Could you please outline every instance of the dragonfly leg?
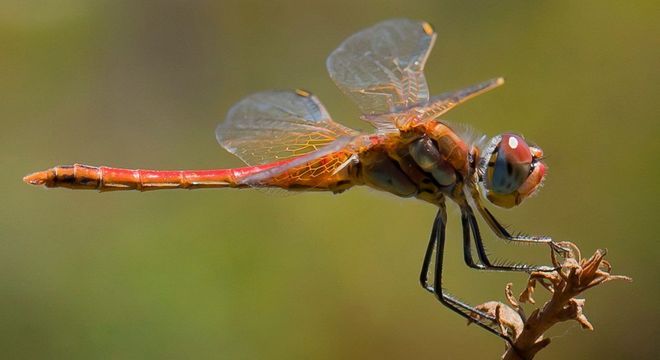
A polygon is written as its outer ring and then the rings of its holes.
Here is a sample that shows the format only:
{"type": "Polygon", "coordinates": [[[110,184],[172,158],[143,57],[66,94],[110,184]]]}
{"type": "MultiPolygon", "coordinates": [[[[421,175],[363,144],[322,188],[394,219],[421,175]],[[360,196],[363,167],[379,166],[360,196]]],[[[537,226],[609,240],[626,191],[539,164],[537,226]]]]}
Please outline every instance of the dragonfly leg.
{"type": "Polygon", "coordinates": [[[560,254],[567,254],[570,250],[559,245],[553,241],[551,237],[545,236],[521,235],[523,234],[515,235],[511,235],[508,231],[494,216],[485,206],[481,206],[479,209],[484,219],[496,235],[500,238],[508,241],[532,244],[549,244],[554,251],[560,254]]]}
{"type": "Polygon", "coordinates": [[[472,210],[468,205],[461,208],[464,237],[464,251],[467,265],[480,270],[507,271],[521,271],[525,272],[542,271],[550,272],[556,270],[556,267],[546,266],[534,266],[523,264],[498,264],[494,263],[489,259],[484,246],[477,220],[472,210]],[[474,236],[474,240],[476,247],[478,257],[481,263],[473,267],[467,259],[469,255],[471,260],[471,251],[469,237],[470,229],[474,236]]]}
{"type": "Polygon", "coordinates": [[[464,260],[467,265],[471,268],[482,270],[487,270],[486,266],[480,263],[475,262],[472,255],[471,236],[469,221],[469,219],[466,213],[462,211],[461,219],[463,234],[463,246],[464,260]]]}
{"type": "Polygon", "coordinates": [[[496,318],[481,311],[457,299],[442,289],[442,271],[445,239],[446,217],[446,211],[444,203],[438,211],[433,226],[428,246],[426,251],[420,276],[420,282],[425,289],[434,294],[438,301],[461,316],[475,323],[486,330],[502,338],[512,345],[512,341],[507,335],[502,333],[499,329],[499,325],[496,318]],[[428,272],[434,251],[436,256],[435,261],[433,279],[433,286],[429,285],[428,280],[428,272]]]}
{"type": "Polygon", "coordinates": [[[423,288],[429,292],[434,293],[434,289],[432,285],[429,284],[428,273],[431,262],[436,246],[438,236],[441,231],[444,234],[446,218],[446,207],[444,203],[440,203],[438,212],[435,217],[429,241],[425,254],[420,274],[420,283],[423,288]]]}

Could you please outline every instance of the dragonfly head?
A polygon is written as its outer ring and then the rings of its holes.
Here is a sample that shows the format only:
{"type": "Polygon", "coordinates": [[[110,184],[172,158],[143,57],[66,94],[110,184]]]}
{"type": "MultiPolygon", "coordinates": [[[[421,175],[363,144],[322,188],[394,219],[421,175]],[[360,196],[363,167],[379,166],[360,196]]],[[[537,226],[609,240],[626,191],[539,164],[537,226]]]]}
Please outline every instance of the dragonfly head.
{"type": "Polygon", "coordinates": [[[486,196],[490,202],[501,207],[510,208],[519,204],[526,198],[532,195],[539,189],[543,182],[547,168],[543,162],[543,151],[538,147],[527,143],[521,135],[507,133],[493,137],[481,155],[479,167],[479,179],[486,196]]]}

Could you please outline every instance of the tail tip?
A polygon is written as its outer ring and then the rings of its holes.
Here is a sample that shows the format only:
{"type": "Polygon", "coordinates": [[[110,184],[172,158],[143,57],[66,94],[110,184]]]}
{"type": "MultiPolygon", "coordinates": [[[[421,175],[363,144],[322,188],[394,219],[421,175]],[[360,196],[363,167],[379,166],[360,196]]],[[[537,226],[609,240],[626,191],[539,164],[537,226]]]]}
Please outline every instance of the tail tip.
{"type": "Polygon", "coordinates": [[[44,185],[49,181],[50,177],[50,171],[39,171],[41,172],[36,172],[23,177],[23,181],[28,184],[33,185],[39,186],[40,185],[44,185]]]}

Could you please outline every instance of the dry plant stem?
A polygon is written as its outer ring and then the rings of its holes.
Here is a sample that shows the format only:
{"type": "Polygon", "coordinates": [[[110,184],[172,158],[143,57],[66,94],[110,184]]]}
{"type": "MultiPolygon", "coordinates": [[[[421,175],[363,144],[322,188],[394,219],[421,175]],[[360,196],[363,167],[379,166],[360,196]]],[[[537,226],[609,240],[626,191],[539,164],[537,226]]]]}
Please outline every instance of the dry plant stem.
{"type": "Polygon", "coordinates": [[[477,307],[482,310],[495,316],[502,330],[510,335],[513,340],[514,345],[508,347],[501,359],[508,360],[532,360],[536,354],[550,343],[550,339],[543,337],[544,333],[557,323],[569,320],[575,320],[585,329],[594,330],[582,311],[585,300],[574,298],[591,287],[613,280],[632,280],[625,276],[610,275],[611,267],[609,263],[603,259],[606,252],[598,249],[593,256],[588,259],[582,259],[578,248],[573,243],[563,242],[558,245],[572,249],[560,265],[553,252],[552,256],[553,264],[560,270],[552,272],[536,272],[531,274],[526,288],[519,297],[520,302],[534,303],[532,296],[537,284],[539,284],[552,293],[552,298],[540,308],[533,311],[527,319],[518,303],[512,295],[511,284],[508,284],[505,292],[509,305],[497,302],[489,302],[477,307]]]}

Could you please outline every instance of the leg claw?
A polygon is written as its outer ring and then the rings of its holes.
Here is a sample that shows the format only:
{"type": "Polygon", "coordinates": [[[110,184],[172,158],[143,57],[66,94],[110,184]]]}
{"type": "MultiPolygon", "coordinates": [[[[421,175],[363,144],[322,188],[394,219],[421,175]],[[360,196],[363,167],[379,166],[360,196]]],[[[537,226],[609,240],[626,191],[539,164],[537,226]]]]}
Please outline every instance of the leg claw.
{"type": "Polygon", "coordinates": [[[564,247],[553,241],[552,240],[549,244],[553,251],[557,253],[562,256],[565,256],[571,253],[571,249],[564,247]]]}

